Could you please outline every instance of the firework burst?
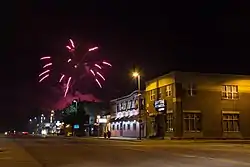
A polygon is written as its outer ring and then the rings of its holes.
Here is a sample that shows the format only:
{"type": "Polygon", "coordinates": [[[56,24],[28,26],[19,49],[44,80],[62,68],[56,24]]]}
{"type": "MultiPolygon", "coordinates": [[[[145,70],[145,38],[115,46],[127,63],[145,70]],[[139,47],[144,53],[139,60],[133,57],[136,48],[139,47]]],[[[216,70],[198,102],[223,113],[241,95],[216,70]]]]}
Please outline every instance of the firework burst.
{"type": "MultiPolygon", "coordinates": [[[[81,56],[76,53],[76,46],[73,40],[69,38],[69,42],[67,46],[66,44],[66,48],[70,54],[70,56],[65,59],[63,58],[60,59],[64,60],[63,63],[59,63],[59,66],[62,66],[62,64],[67,65],[66,67],[60,67],[60,76],[58,77],[58,81],[62,86],[63,84],[64,92],[64,97],[66,97],[70,89],[78,79],[80,79],[87,74],[91,74],[94,80],[101,89],[102,85],[99,79],[103,81],[105,81],[106,80],[102,73],[103,68],[107,67],[111,67],[113,66],[109,63],[105,61],[96,61],[92,62],[87,60],[86,58],[87,56],[90,52],[94,52],[100,48],[97,47],[89,48],[85,54],[81,56]]],[[[40,60],[41,60],[43,64],[42,68],[43,70],[39,75],[39,82],[43,81],[50,76],[51,71],[54,64],[52,61],[52,57],[48,56],[44,57],[41,57],[40,60]]]]}

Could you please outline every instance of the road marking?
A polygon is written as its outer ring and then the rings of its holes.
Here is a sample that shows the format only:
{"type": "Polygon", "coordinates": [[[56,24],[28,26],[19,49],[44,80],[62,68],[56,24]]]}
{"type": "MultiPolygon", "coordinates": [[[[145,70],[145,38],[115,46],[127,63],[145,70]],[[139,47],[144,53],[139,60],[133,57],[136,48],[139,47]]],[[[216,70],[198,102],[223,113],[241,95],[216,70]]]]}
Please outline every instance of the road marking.
{"type": "Polygon", "coordinates": [[[14,159],[12,157],[0,157],[0,160],[7,160],[14,159]]]}
{"type": "Polygon", "coordinates": [[[203,159],[216,160],[222,162],[234,164],[241,165],[250,166],[250,163],[246,162],[232,160],[223,158],[218,158],[206,157],[193,155],[181,154],[174,153],[174,155],[183,157],[188,158],[198,158],[203,159]]]}

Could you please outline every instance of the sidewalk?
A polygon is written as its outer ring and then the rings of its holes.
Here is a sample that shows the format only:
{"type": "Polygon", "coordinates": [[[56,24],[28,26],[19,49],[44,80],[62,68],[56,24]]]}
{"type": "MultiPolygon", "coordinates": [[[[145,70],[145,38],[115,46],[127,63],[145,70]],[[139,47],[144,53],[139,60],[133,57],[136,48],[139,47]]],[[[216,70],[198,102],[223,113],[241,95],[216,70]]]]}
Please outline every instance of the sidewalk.
{"type": "Polygon", "coordinates": [[[42,167],[42,165],[40,164],[28,153],[20,146],[13,141],[14,140],[4,138],[0,138],[0,166],[3,167],[42,167]]]}
{"type": "Polygon", "coordinates": [[[142,140],[137,139],[137,138],[123,137],[111,137],[110,139],[106,138],[106,139],[103,137],[90,137],[93,138],[97,139],[110,140],[125,141],[137,142],[141,142],[143,140],[147,140],[143,138],[142,139],[142,140]]]}

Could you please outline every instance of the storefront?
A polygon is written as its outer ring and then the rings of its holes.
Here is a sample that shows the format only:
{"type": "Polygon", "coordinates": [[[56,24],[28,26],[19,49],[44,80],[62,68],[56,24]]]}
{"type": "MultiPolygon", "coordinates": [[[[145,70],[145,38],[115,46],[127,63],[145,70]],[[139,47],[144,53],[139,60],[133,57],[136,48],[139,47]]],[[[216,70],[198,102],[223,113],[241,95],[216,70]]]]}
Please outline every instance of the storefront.
{"type": "Polygon", "coordinates": [[[145,119],[139,119],[140,113],[139,114],[138,103],[138,91],[134,91],[129,95],[116,99],[112,100],[111,103],[112,109],[110,122],[111,126],[111,136],[120,137],[129,137],[138,138],[140,135],[139,136],[140,130],[140,126],[141,124],[141,136],[144,137],[146,136],[146,132],[145,119]],[[141,123],[139,123],[140,121],[141,120],[141,123]]]}

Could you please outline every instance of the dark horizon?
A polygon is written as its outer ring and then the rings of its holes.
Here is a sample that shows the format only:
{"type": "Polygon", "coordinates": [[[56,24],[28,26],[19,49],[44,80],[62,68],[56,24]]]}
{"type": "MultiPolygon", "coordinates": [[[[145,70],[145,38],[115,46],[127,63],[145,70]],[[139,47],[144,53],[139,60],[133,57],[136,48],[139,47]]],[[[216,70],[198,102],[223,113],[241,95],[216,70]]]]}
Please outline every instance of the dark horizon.
{"type": "Polygon", "coordinates": [[[100,46],[100,51],[96,56],[111,62],[114,67],[105,74],[106,80],[101,90],[92,81],[84,83],[88,91],[100,98],[107,100],[127,94],[136,89],[136,83],[130,75],[135,68],[139,68],[142,75],[142,84],[146,81],[174,70],[183,71],[205,72],[249,74],[248,62],[249,48],[249,28],[247,9],[243,3],[236,2],[201,4],[193,4],[188,2],[181,4],[161,5],[147,4],[127,4],[121,3],[113,4],[105,3],[81,5],[77,8],[77,4],[58,4],[42,2],[34,5],[22,3],[11,8],[12,16],[8,20],[4,20],[4,26],[6,30],[6,39],[12,42],[6,47],[7,53],[3,60],[2,70],[5,82],[2,82],[3,116],[0,122],[0,127],[8,127],[15,123],[15,127],[23,125],[33,110],[40,107],[41,101],[55,98],[51,92],[52,86],[48,83],[38,84],[38,75],[41,69],[39,58],[44,55],[59,56],[64,56],[65,44],[70,37],[79,43],[83,49],[96,45],[100,46]]]}

